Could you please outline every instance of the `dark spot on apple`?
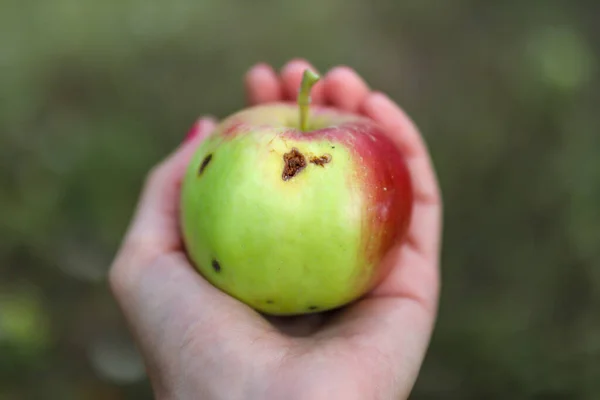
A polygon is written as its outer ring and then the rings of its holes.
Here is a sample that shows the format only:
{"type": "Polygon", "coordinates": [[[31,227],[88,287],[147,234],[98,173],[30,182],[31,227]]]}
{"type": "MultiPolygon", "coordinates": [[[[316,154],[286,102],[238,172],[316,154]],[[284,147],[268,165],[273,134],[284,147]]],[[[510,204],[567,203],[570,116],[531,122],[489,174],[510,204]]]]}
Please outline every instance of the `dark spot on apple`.
{"type": "Polygon", "coordinates": [[[313,310],[317,310],[318,308],[317,306],[311,305],[313,306],[309,306],[308,309],[312,311],[313,310]]]}
{"type": "Polygon", "coordinates": [[[332,149],[335,149],[335,146],[331,146],[332,149]]]}
{"type": "Polygon", "coordinates": [[[298,173],[306,167],[306,159],[303,154],[299,152],[298,148],[293,148],[290,152],[284,154],[283,157],[284,163],[284,167],[282,175],[282,180],[286,181],[297,175],[298,173]]]}
{"type": "Polygon", "coordinates": [[[211,265],[215,272],[219,273],[221,270],[221,266],[217,259],[212,259],[211,265]]]}
{"type": "Polygon", "coordinates": [[[329,154],[325,154],[319,157],[311,157],[310,162],[318,166],[319,166],[323,167],[325,164],[330,162],[332,158],[333,157],[329,154]]]}
{"type": "Polygon", "coordinates": [[[274,304],[274,301],[270,299],[265,301],[267,302],[265,303],[270,304],[274,304]]]}
{"type": "Polygon", "coordinates": [[[213,157],[213,153],[209,154],[205,157],[200,166],[198,173],[198,175],[200,175],[202,174],[204,170],[211,161],[213,157]]]}

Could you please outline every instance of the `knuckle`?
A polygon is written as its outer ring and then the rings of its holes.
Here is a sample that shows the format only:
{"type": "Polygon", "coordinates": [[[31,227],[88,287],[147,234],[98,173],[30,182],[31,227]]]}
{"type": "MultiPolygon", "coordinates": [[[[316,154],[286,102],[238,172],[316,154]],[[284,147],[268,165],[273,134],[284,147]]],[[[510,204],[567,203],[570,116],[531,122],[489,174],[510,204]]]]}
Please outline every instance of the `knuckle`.
{"type": "Polygon", "coordinates": [[[142,272],[152,270],[161,265],[180,261],[177,254],[172,252],[166,252],[156,237],[151,235],[133,234],[125,239],[121,248],[108,272],[108,282],[111,290],[116,297],[121,297],[134,290],[141,278],[142,272]]]}
{"type": "Polygon", "coordinates": [[[109,270],[108,275],[108,281],[109,287],[114,297],[118,300],[122,300],[125,296],[130,290],[131,284],[131,279],[128,275],[127,268],[124,268],[124,264],[122,264],[118,261],[113,264],[109,270]]]}
{"type": "Polygon", "coordinates": [[[108,272],[108,280],[109,286],[112,292],[116,297],[120,297],[120,296],[125,290],[124,284],[125,280],[122,272],[122,268],[119,263],[113,263],[108,272]]]}
{"type": "Polygon", "coordinates": [[[142,266],[151,261],[156,255],[156,246],[152,244],[152,238],[137,235],[133,235],[126,239],[114,262],[109,270],[108,277],[108,281],[111,289],[117,297],[121,296],[130,291],[137,280],[137,275],[142,266]]]}
{"type": "Polygon", "coordinates": [[[132,247],[132,243],[125,243],[121,249],[118,255],[110,269],[108,276],[110,287],[114,294],[118,297],[129,291],[132,281],[132,270],[135,270],[138,263],[139,251],[132,247]]]}

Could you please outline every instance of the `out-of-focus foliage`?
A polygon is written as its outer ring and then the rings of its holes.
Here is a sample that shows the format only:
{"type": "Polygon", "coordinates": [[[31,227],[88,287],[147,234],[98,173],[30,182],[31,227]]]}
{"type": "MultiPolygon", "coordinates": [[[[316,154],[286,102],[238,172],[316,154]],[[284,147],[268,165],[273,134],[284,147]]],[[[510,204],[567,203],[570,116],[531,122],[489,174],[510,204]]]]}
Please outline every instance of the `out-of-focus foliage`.
{"type": "Polygon", "coordinates": [[[145,399],[151,396],[144,370],[106,286],[105,273],[130,218],[145,171],[175,147],[196,117],[207,112],[222,117],[244,106],[241,76],[253,63],[264,60],[278,67],[294,56],[309,58],[322,72],[339,63],[354,66],[374,88],[386,91],[412,115],[428,140],[442,185],[445,202],[445,234],[443,258],[443,286],[439,320],[413,399],[600,399],[600,133],[600,31],[597,25],[600,2],[593,0],[508,0],[504,1],[446,0],[294,0],[177,0],[152,2],[137,0],[0,0],[0,399],[145,399]]]}

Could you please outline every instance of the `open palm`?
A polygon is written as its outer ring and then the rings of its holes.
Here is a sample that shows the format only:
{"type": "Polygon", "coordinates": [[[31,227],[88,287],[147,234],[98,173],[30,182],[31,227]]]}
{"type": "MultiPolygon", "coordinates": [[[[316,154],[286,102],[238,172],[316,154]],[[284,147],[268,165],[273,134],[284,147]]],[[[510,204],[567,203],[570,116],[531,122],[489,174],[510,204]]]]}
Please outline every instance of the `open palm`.
{"type": "MultiPolygon", "coordinates": [[[[144,357],[152,384],[158,399],[395,399],[408,397],[421,365],[435,321],[439,288],[439,252],[441,232],[441,199],[433,168],[424,142],[410,119],[384,94],[371,91],[363,80],[349,67],[337,67],[328,72],[312,91],[313,101],[366,115],[381,124],[405,155],[414,184],[415,204],[407,240],[397,244],[384,261],[392,264],[389,276],[366,297],[350,306],[336,311],[295,318],[267,318],[209,284],[191,266],[184,253],[178,225],[179,190],[184,171],[196,147],[212,130],[214,123],[211,119],[200,119],[186,141],[168,158],[152,170],[148,177],[134,218],[110,271],[111,287],[130,325],[144,357]]],[[[304,69],[313,67],[303,60],[288,62],[279,75],[267,65],[256,66],[245,76],[248,104],[295,100],[304,69]]]]}

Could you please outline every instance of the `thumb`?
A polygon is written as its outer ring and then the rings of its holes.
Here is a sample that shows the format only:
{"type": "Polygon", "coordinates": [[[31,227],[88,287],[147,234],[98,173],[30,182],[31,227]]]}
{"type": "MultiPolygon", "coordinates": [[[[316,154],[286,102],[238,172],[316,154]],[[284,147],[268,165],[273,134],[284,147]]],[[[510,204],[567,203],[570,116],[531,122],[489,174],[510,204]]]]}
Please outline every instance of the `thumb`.
{"type": "Polygon", "coordinates": [[[178,219],[179,189],[184,172],[195,150],[202,140],[214,129],[215,123],[211,118],[200,118],[188,134],[183,143],[166,159],[152,169],[147,178],[133,219],[109,272],[109,280],[112,289],[118,299],[126,294],[134,285],[130,285],[139,274],[137,270],[160,255],[181,248],[178,219]]]}
{"type": "Polygon", "coordinates": [[[202,141],[211,133],[215,126],[215,120],[209,117],[199,119],[194,125],[178,148],[169,156],[151,170],[146,179],[138,205],[124,241],[124,248],[130,246],[139,249],[148,256],[151,256],[179,249],[181,245],[178,220],[179,200],[181,183],[186,169],[195,151],[202,141]]]}

